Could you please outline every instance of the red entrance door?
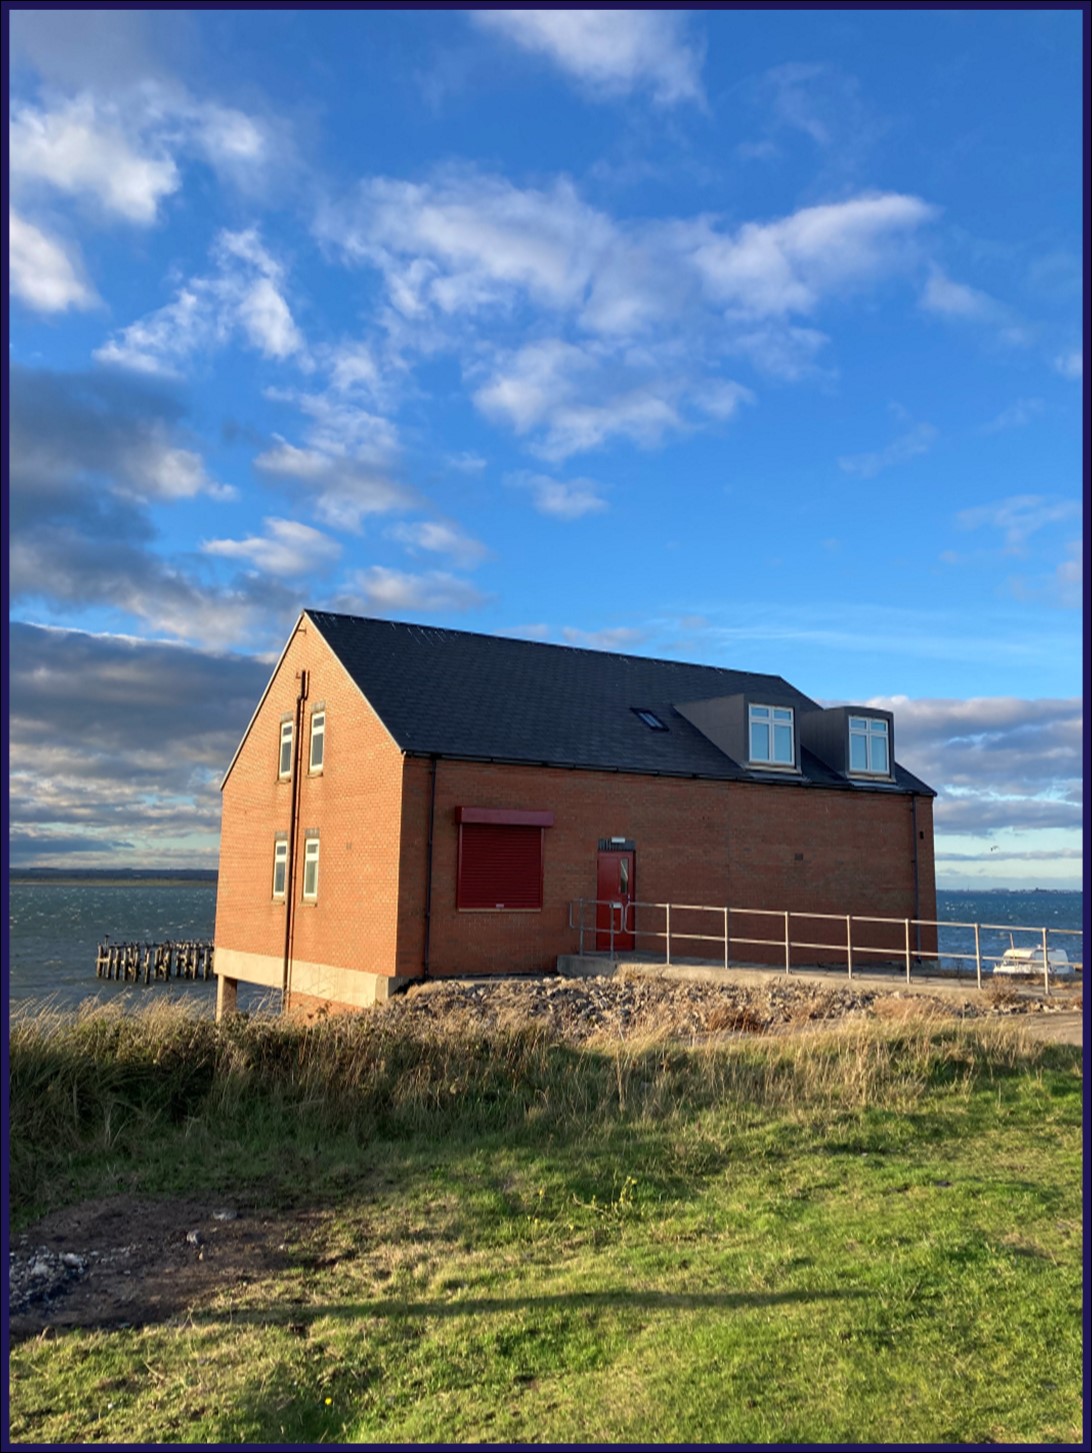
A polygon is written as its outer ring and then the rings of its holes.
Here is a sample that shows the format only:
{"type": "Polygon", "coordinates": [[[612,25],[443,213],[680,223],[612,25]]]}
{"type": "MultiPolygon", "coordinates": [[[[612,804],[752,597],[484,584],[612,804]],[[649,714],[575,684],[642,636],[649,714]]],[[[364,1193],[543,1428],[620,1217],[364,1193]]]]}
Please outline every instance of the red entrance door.
{"type": "Polygon", "coordinates": [[[629,908],[635,894],[634,873],[634,852],[630,850],[601,850],[598,855],[596,929],[596,949],[602,951],[632,950],[634,946],[633,913],[629,908]]]}

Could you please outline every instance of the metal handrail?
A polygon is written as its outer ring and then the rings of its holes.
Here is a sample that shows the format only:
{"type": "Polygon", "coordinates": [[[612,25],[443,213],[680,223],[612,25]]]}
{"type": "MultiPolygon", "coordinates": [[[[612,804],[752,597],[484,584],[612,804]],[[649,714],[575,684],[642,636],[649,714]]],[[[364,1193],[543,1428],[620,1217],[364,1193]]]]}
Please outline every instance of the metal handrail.
{"type": "MultiPolygon", "coordinates": [[[[912,962],[946,957],[974,958],[977,984],[981,989],[983,964],[999,964],[1004,956],[982,952],[981,931],[1039,935],[1040,942],[1032,952],[1037,957],[1041,952],[1045,993],[1050,994],[1050,936],[1081,937],[1083,930],[1040,926],[989,924],[791,910],[758,909],[726,905],[657,903],[634,900],[622,904],[616,899],[576,899],[569,902],[569,928],[579,932],[580,953],[584,954],[585,908],[609,907],[609,928],[594,924],[595,935],[609,933],[609,955],[615,956],[616,935],[664,939],[665,961],[670,966],[673,941],[723,943],[724,968],[729,967],[731,944],[780,948],[784,953],[784,973],[792,972],[792,950],[797,949],[845,952],[847,975],[852,980],[855,956],[871,954],[890,958],[894,953],[904,960],[907,983],[911,980],[912,962]],[[955,953],[911,946],[911,927],[974,930],[974,953],[955,953]],[[839,922],[845,925],[844,941],[833,943],[792,938],[792,919],[839,922]],[[731,915],[760,916],[782,919],[785,931],[778,938],[758,938],[731,933],[731,915]],[[876,924],[903,927],[902,948],[868,946],[854,939],[854,924],[876,924]],[[716,912],[723,920],[721,933],[704,933],[682,930],[670,919],[673,913],[716,912]],[[636,910],[663,911],[664,929],[637,928],[636,910]],[[615,914],[621,905],[621,922],[616,929],[615,914]],[[579,907],[579,922],[574,921],[574,909],[579,907]]],[[[1070,963],[1074,971],[1083,974],[1083,959],[1070,963]]]]}

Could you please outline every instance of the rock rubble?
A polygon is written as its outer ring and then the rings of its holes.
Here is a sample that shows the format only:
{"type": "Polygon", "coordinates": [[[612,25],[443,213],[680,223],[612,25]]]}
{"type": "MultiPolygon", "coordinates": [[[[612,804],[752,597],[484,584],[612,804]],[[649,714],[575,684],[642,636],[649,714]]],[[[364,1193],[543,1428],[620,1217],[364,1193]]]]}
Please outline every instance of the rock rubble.
{"type": "Polygon", "coordinates": [[[820,986],[775,979],[762,986],[620,974],[615,977],[576,979],[549,977],[441,981],[415,986],[386,1005],[385,1013],[411,1022],[488,1030],[524,1023],[539,1027],[551,1036],[582,1042],[598,1037],[616,1038],[666,1036],[692,1041],[723,1033],[771,1033],[809,1025],[831,1024],[851,1016],[892,1017],[896,1012],[950,1018],[977,1018],[990,1013],[1034,1012],[1042,1007],[1039,1002],[1015,996],[1004,1004],[896,991],[820,986]]]}

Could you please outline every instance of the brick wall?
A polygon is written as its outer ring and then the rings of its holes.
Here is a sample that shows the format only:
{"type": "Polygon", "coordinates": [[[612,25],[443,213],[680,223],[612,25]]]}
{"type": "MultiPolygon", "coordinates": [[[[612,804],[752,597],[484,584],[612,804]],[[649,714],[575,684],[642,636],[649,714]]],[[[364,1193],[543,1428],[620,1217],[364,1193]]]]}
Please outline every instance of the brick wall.
{"type": "Polygon", "coordinates": [[[255,954],[284,957],[286,904],[272,897],[275,833],[290,829],[292,783],[277,779],[281,719],[294,714],[301,668],[309,671],[309,690],[303,713],[302,752],[297,754],[299,780],[292,936],[293,958],[391,976],[395,971],[397,926],[402,753],[312,624],[304,620],[294,635],[224,787],[215,944],[255,954]],[[320,845],[318,902],[300,902],[305,832],[318,828],[320,845]],[[325,702],[326,723],[323,771],[318,775],[308,774],[309,713],[325,702]]]}
{"type": "MultiPolygon", "coordinates": [[[[775,784],[726,783],[440,760],[437,765],[430,930],[430,972],[438,976],[551,968],[559,952],[576,952],[578,937],[567,929],[569,900],[595,898],[598,839],[619,836],[636,841],[635,895],[639,901],[742,905],[755,908],[894,917],[935,918],[931,799],[775,784]],[[540,912],[458,912],[456,906],[458,827],[454,815],[459,805],[553,811],[556,825],[545,830],[544,905],[540,912]],[[918,913],[914,905],[912,800],[916,802],[918,841],[918,913]]],[[[426,853],[430,763],[409,758],[405,776],[403,867],[398,960],[403,974],[422,961],[424,911],[423,869],[426,853]]],[[[794,922],[793,936],[831,944],[843,942],[844,925],[794,922]]],[[[904,929],[854,928],[860,945],[903,947],[904,929]]],[[[777,937],[784,927],[773,919],[737,920],[734,931],[745,937],[777,937]]],[[[672,930],[721,933],[723,922],[711,915],[675,916],[672,930]]],[[[717,946],[679,941],[677,954],[716,957],[717,946]]],[[[784,953],[752,946],[738,955],[780,963],[784,953]]],[[[646,909],[637,927],[662,929],[663,917],[646,909]]],[[[844,962],[844,955],[812,953],[809,961],[844,962]]],[[[637,946],[655,949],[656,941],[639,938],[637,946]]]]}

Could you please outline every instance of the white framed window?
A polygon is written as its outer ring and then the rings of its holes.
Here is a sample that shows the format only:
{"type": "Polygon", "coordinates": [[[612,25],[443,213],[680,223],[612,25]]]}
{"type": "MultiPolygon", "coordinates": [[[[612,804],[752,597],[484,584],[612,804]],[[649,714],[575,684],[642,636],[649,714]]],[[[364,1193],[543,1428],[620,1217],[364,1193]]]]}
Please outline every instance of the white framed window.
{"type": "Polygon", "coordinates": [[[292,778],[292,769],[294,726],[291,719],[282,721],[280,729],[278,775],[281,780],[292,778]]]}
{"type": "Polygon", "coordinates": [[[310,722],[310,736],[309,769],[310,773],[321,773],[323,769],[324,757],[325,709],[312,711],[310,722]]]}
{"type": "Polygon", "coordinates": [[[890,754],[889,725],[886,719],[879,719],[851,716],[849,720],[849,768],[851,772],[885,776],[890,775],[890,754]]]}
{"type": "Polygon", "coordinates": [[[317,901],[318,891],[319,858],[320,846],[319,839],[312,837],[305,840],[302,896],[305,901],[317,901]]]}
{"type": "Polygon", "coordinates": [[[286,839],[280,839],[275,842],[273,877],[273,899],[282,899],[286,897],[288,851],[288,843],[286,839]]]}
{"type": "Polygon", "coordinates": [[[795,766],[794,723],[793,708],[767,705],[751,704],[749,708],[749,749],[751,762],[791,767],[795,766]]]}

